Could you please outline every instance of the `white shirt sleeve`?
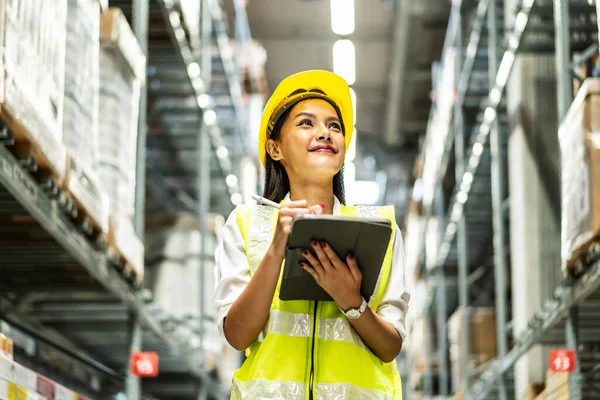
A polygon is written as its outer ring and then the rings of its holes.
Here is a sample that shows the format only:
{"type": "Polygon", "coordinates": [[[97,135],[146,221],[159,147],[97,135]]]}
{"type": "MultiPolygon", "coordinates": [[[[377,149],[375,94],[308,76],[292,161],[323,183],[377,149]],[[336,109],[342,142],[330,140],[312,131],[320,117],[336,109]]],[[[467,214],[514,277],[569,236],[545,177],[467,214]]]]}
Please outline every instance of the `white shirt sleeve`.
{"type": "Polygon", "coordinates": [[[410,296],[405,287],[404,264],[404,250],[402,234],[398,226],[396,226],[393,240],[392,257],[392,264],[389,279],[380,304],[378,306],[376,311],[379,316],[394,326],[404,341],[406,337],[407,331],[405,322],[406,314],[408,310],[410,296]]]}
{"type": "Polygon", "coordinates": [[[245,250],[244,241],[236,217],[235,209],[228,218],[223,228],[223,232],[215,254],[216,268],[216,287],[214,300],[217,311],[217,322],[220,335],[224,338],[223,322],[235,300],[239,297],[251,279],[249,267],[245,250]]]}

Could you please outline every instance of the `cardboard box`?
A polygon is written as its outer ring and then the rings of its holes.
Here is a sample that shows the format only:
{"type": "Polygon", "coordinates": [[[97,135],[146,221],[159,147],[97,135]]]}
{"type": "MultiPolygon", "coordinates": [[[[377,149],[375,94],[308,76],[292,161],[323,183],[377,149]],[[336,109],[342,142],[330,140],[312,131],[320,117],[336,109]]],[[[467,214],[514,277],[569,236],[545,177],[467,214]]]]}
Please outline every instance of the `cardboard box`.
{"type": "Polygon", "coordinates": [[[55,384],[55,400],[72,400],[77,399],[76,394],[62,386],[57,384],[56,386],[55,384]]]}
{"type": "Polygon", "coordinates": [[[38,375],[37,380],[36,391],[47,399],[50,400],[55,400],[55,383],[49,379],[45,377],[38,375]]]}
{"type": "Polygon", "coordinates": [[[110,8],[102,13],[100,21],[100,40],[103,48],[114,48],[126,61],[138,80],[145,80],[146,58],[137,40],[122,11],[117,8],[110,8]]]}
{"type": "Polygon", "coordinates": [[[21,387],[27,390],[35,391],[37,386],[37,375],[32,371],[17,363],[13,363],[13,373],[12,382],[21,387]]]}
{"type": "Polygon", "coordinates": [[[545,391],[545,390],[541,392],[535,399],[536,400],[547,400],[547,395],[545,391]]]}
{"type": "Polygon", "coordinates": [[[562,235],[561,239],[562,267],[565,272],[572,272],[573,266],[587,253],[590,242],[600,235],[600,79],[586,79],[559,128],[559,140],[561,152],[562,175],[561,179],[562,201],[562,235]]]}
{"type": "Polygon", "coordinates": [[[67,0],[58,0],[50,2],[33,0],[0,0],[0,45],[3,49],[2,66],[0,73],[0,112],[14,134],[15,143],[28,152],[33,153],[40,168],[49,171],[60,183],[63,179],[66,157],[66,152],[62,142],[62,118],[64,94],[64,68],[67,0]]]}
{"type": "Polygon", "coordinates": [[[96,169],[98,158],[99,79],[99,38],[100,8],[98,0],[68,0],[67,34],[65,64],[65,94],[63,116],[63,141],[68,150],[76,155],[78,159],[85,163],[92,169],[96,169]]]}
{"type": "Polygon", "coordinates": [[[9,398],[9,385],[8,381],[1,379],[0,380],[0,399],[4,400],[9,398]]]}
{"type": "MultiPolygon", "coordinates": [[[[494,309],[481,307],[479,308],[468,308],[469,334],[469,368],[474,368],[496,357],[496,322],[494,309]]],[[[456,392],[461,389],[465,374],[464,367],[462,341],[462,334],[464,330],[463,316],[464,310],[460,308],[448,319],[448,335],[450,355],[450,360],[452,368],[452,380],[453,388],[456,392]]]]}
{"type": "Polygon", "coordinates": [[[542,383],[537,383],[535,384],[530,384],[520,397],[521,400],[536,400],[536,399],[544,390],[545,385],[542,383]]]}
{"type": "Polygon", "coordinates": [[[99,112],[99,175],[110,200],[112,214],[133,218],[136,174],[136,148],[138,125],[140,87],[145,80],[146,59],[138,43],[121,10],[112,8],[102,14],[100,22],[100,89],[99,112]]]}
{"type": "Polygon", "coordinates": [[[0,380],[11,381],[13,376],[13,360],[0,354],[0,380]]]}
{"type": "Polygon", "coordinates": [[[548,395],[558,392],[562,392],[565,386],[568,390],[569,376],[570,374],[567,372],[555,372],[548,370],[546,377],[546,388],[545,390],[548,395]]]}

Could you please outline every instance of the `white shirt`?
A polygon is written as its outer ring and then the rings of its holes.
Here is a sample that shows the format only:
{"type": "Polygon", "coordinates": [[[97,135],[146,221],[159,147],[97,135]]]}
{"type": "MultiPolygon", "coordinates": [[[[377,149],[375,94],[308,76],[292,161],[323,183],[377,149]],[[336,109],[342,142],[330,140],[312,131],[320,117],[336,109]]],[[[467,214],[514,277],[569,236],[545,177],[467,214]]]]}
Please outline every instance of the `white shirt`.
{"type": "MultiPolygon", "coordinates": [[[[251,277],[245,250],[243,237],[236,219],[235,209],[228,218],[223,228],[223,234],[216,252],[216,264],[217,284],[215,294],[215,304],[217,308],[217,319],[220,336],[224,337],[223,322],[235,300],[239,297],[250,281],[251,277]]],[[[404,253],[402,235],[397,225],[396,227],[393,240],[392,259],[392,266],[387,285],[381,301],[377,308],[376,313],[386,321],[393,325],[404,341],[406,334],[405,317],[408,310],[409,294],[404,289],[404,253]]],[[[338,199],[334,197],[334,215],[339,214],[340,204],[338,199]]]]}

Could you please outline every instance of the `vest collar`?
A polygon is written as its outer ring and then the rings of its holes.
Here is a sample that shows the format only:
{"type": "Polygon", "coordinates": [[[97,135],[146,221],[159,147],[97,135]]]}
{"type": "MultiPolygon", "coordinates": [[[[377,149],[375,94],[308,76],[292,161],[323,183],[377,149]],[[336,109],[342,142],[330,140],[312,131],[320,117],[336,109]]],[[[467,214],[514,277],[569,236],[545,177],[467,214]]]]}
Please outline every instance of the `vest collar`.
{"type": "MultiPolygon", "coordinates": [[[[335,195],[334,197],[333,214],[334,215],[338,215],[340,211],[341,204],[335,195]]],[[[290,193],[288,192],[285,197],[284,200],[285,201],[290,201],[290,193]]]]}

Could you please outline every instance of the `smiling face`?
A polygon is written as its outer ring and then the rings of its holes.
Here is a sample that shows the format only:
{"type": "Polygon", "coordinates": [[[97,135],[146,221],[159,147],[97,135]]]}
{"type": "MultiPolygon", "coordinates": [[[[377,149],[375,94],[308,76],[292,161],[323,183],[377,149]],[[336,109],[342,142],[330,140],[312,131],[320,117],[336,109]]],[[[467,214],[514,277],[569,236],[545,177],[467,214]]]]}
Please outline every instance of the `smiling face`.
{"type": "Polygon", "coordinates": [[[326,101],[319,99],[309,99],[296,104],[292,109],[282,126],[280,136],[277,140],[269,139],[267,143],[267,151],[273,160],[281,162],[291,181],[295,177],[306,179],[332,179],[340,170],[343,164],[345,155],[345,138],[341,128],[340,120],[334,108],[326,101]]]}

